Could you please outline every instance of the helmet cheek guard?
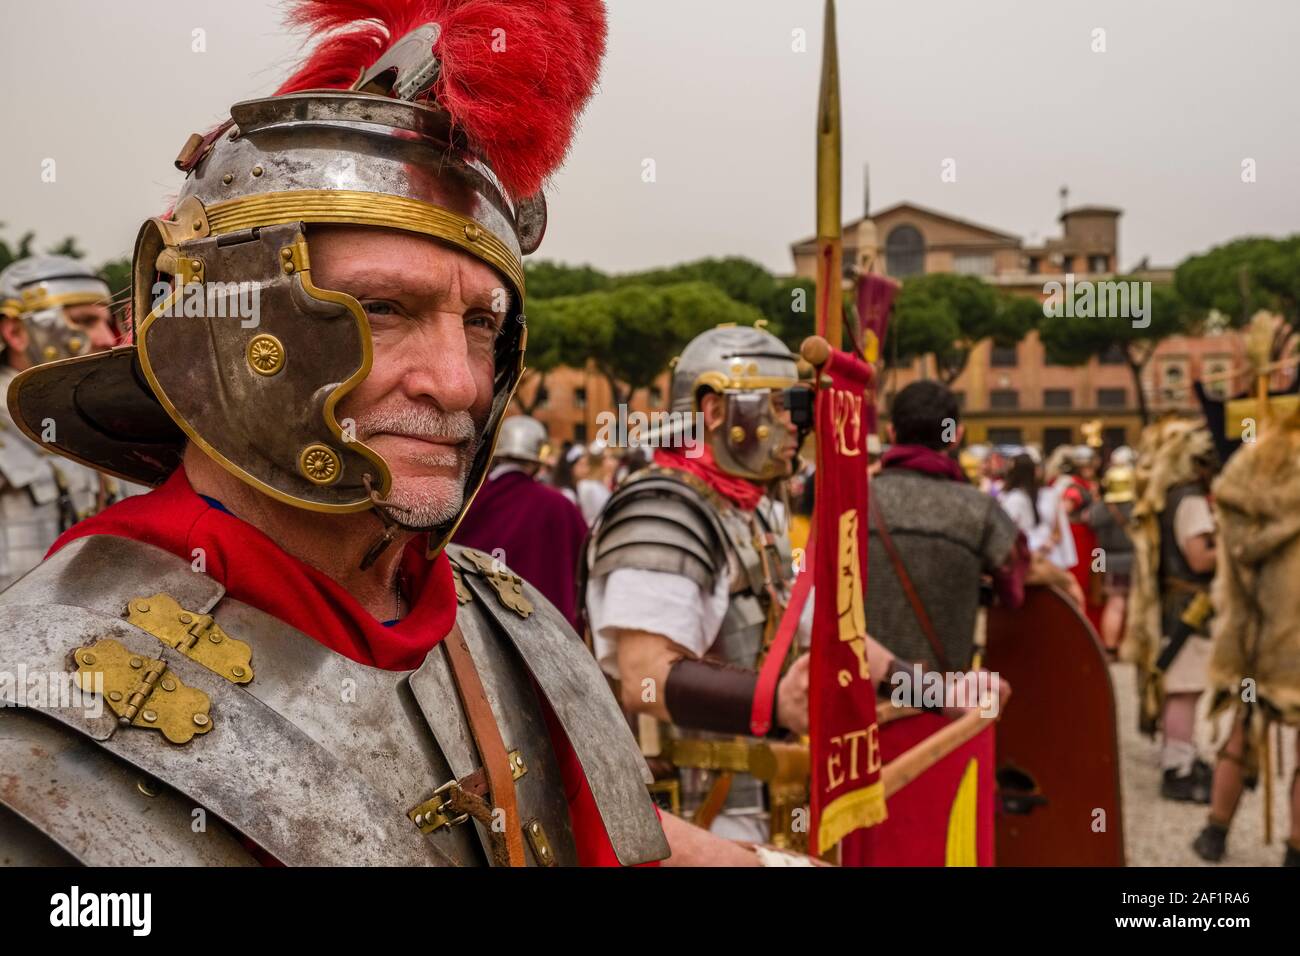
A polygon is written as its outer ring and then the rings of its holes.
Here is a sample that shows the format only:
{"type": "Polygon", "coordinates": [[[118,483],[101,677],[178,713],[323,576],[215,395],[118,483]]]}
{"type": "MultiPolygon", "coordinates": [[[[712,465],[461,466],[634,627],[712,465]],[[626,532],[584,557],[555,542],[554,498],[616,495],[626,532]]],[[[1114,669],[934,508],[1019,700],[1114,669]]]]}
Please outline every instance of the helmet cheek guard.
{"type": "Polygon", "coordinates": [[[788,430],[777,414],[770,390],[730,391],[723,393],[724,419],[721,427],[712,434],[712,448],[716,462],[726,472],[761,483],[789,477],[792,465],[782,455],[790,440],[788,430]]]}
{"type": "Polygon", "coordinates": [[[383,496],[391,489],[389,469],[377,454],[345,430],[334,414],[339,401],[365,378],[372,365],[370,325],[360,305],[351,295],[317,288],[312,281],[305,227],[300,223],[275,225],[219,237],[201,237],[171,244],[187,223],[206,223],[200,203],[192,201],[179,211],[176,223],[155,219],[144,225],[137,244],[138,272],[134,294],[137,345],[141,370],[157,398],[188,438],[227,470],[278,501],[321,512],[353,512],[372,507],[367,484],[383,496]],[[158,274],[171,281],[147,283],[158,274]]]}

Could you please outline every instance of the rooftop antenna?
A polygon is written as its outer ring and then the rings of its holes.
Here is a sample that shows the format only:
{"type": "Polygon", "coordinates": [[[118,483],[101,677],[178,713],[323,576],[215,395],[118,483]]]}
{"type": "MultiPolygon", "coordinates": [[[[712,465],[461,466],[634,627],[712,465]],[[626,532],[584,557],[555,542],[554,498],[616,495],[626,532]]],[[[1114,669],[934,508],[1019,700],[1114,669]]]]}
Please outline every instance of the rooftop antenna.
{"type": "Polygon", "coordinates": [[[1061,213],[1063,214],[1067,211],[1068,205],[1068,196],[1069,190],[1067,185],[1062,185],[1059,190],[1059,194],[1061,206],[1061,213]]]}

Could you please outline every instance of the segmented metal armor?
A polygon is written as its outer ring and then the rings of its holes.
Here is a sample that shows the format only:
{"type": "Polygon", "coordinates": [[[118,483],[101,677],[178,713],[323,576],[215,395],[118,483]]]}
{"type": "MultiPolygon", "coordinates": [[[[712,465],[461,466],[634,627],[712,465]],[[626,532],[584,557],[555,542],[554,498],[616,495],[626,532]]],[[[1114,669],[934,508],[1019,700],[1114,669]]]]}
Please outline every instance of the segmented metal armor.
{"type": "MultiPolygon", "coordinates": [[[[490,827],[455,809],[483,774],[442,643],[412,672],[394,672],[357,664],[258,609],[226,597],[224,587],[182,559],[146,544],[110,535],[75,540],[0,596],[0,628],[11,673],[40,680],[72,669],[89,688],[98,673],[100,691],[79,700],[32,699],[29,686],[0,682],[0,806],[0,858],[9,863],[79,862],[91,865],[243,865],[255,862],[247,841],[287,865],[473,865],[491,862],[490,827]]],[[[568,805],[540,701],[546,700],[576,751],[615,851],[624,865],[662,858],[668,849],[644,788],[648,771],[587,649],[544,597],[482,553],[451,546],[461,604],[457,617],[510,755],[529,866],[576,864],[568,805]]]]}

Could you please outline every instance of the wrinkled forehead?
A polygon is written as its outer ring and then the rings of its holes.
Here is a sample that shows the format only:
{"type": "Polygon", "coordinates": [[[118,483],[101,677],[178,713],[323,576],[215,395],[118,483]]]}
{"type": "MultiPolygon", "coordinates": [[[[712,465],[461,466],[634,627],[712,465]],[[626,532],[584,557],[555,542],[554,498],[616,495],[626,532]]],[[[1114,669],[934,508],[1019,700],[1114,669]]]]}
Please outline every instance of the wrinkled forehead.
{"type": "Polygon", "coordinates": [[[305,230],[317,284],[363,298],[407,299],[486,308],[501,312],[509,312],[517,297],[503,274],[481,259],[433,237],[391,228],[312,223],[305,230]]]}

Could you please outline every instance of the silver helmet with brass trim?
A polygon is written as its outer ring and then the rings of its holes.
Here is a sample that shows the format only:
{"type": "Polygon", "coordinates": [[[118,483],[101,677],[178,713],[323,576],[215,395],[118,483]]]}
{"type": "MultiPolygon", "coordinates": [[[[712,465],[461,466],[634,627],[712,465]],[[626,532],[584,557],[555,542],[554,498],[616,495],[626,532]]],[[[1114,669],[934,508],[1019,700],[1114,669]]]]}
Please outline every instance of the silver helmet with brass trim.
{"type": "Polygon", "coordinates": [[[670,395],[670,411],[684,415],[699,413],[704,393],[712,391],[724,399],[723,423],[707,437],[719,468],[730,474],[763,483],[790,476],[792,463],[785,454],[794,440],[781,418],[793,389],[807,392],[809,399],[812,391],[801,386],[797,357],[775,336],[762,328],[723,324],[694,337],[674,363],[670,395]]]}
{"type": "Polygon", "coordinates": [[[134,481],[157,484],[174,469],[188,440],[246,483],[281,502],[317,512],[348,513],[383,507],[392,478],[383,457],[344,430],[334,411],[371,370],[372,346],[368,319],[356,298],[313,282],[310,236],[318,224],[382,227],[426,236],[482,260],[498,273],[510,306],[495,348],[494,400],[468,475],[462,512],[433,530],[431,546],[445,543],[485,475],[499,426],[521,373],[525,341],[523,256],[538,247],[546,224],[541,184],[563,157],[576,119],[594,84],[604,46],[604,9],[599,0],[525,0],[509,8],[467,0],[297,0],[291,16],[326,36],[306,63],[274,97],[237,103],[219,128],[189,137],[175,164],[188,174],[171,214],[146,221],[135,243],[132,305],[134,345],[102,355],[77,359],[16,380],[8,399],[18,421],[60,420],[58,451],[134,481]],[[492,8],[505,21],[516,58],[506,65],[476,21],[492,8]],[[534,62],[566,65],[539,75],[510,70],[534,62]],[[257,304],[252,318],[235,305],[257,304]],[[204,305],[191,310],[194,288],[204,305]]]}
{"type": "Polygon", "coordinates": [[[550,454],[549,435],[547,428],[541,421],[526,415],[513,415],[505,419],[501,426],[495,450],[495,458],[539,464],[544,463],[550,454]]]}
{"type": "Polygon", "coordinates": [[[107,284],[84,263],[67,256],[47,255],[29,257],[13,263],[0,273],[0,312],[7,317],[19,319],[28,333],[27,359],[33,365],[84,354],[90,351],[91,343],[84,331],[70,319],[66,310],[77,305],[97,304],[108,305],[111,296],[107,284]]]}

